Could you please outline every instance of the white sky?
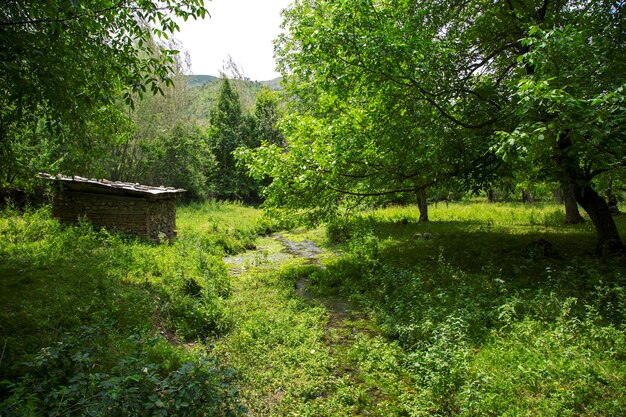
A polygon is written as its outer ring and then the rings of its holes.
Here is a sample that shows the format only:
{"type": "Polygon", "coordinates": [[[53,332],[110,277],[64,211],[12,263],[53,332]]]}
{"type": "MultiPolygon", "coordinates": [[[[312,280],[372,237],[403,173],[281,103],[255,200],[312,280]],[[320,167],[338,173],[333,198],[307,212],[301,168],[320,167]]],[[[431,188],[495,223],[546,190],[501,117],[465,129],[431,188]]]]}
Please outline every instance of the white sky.
{"type": "Polygon", "coordinates": [[[218,76],[229,54],[246,76],[253,80],[269,80],[280,76],[275,70],[272,41],[280,34],[281,17],[280,12],[290,4],[292,0],[205,0],[205,5],[211,16],[197,21],[190,19],[186,22],[179,22],[181,31],[175,34],[176,39],[182,42],[184,48],[191,55],[192,73],[218,76]]]}

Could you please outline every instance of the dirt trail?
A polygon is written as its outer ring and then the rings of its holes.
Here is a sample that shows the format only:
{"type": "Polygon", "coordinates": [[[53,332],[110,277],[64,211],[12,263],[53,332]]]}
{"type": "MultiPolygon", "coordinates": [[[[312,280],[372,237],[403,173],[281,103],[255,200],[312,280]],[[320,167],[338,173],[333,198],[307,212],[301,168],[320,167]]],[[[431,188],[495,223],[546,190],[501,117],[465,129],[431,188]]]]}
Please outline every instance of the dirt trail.
{"type": "MultiPolygon", "coordinates": [[[[311,284],[308,277],[303,277],[296,284],[296,291],[298,295],[310,301],[318,301],[326,308],[329,314],[329,321],[326,327],[327,334],[326,341],[331,345],[347,343],[355,335],[359,333],[371,333],[371,330],[358,325],[358,321],[366,319],[365,313],[352,303],[340,297],[319,297],[312,294],[309,288],[311,284]]],[[[319,256],[325,252],[320,248],[311,240],[295,241],[290,240],[281,235],[273,237],[282,244],[285,252],[296,257],[302,258],[315,265],[321,268],[325,268],[320,262],[319,256]]]]}
{"type": "MultiPolygon", "coordinates": [[[[359,398],[361,391],[367,392],[366,399],[358,400],[376,405],[387,401],[386,395],[377,387],[373,387],[367,375],[369,371],[364,371],[358,359],[354,357],[352,351],[356,343],[363,343],[363,335],[369,340],[380,335],[379,330],[360,308],[353,303],[340,297],[319,295],[315,290],[312,281],[307,277],[298,279],[293,292],[303,300],[315,306],[325,307],[328,319],[324,325],[324,334],[317,333],[315,342],[316,348],[325,352],[321,357],[324,373],[311,378],[321,378],[313,386],[313,390],[305,408],[337,401],[341,403],[345,398],[359,398]],[[322,350],[318,344],[325,346],[322,350]]],[[[257,241],[258,249],[234,256],[225,258],[233,278],[241,277],[241,282],[247,283],[248,270],[270,273],[289,260],[295,258],[302,259],[320,269],[321,273],[331,273],[321,261],[329,256],[328,251],[322,249],[310,240],[292,240],[291,235],[286,233],[261,238],[257,241]]],[[[275,384],[274,391],[267,396],[254,397],[249,404],[260,415],[266,415],[267,410],[278,409],[294,389],[284,389],[285,382],[275,384]]],[[[261,376],[266,370],[259,370],[261,376]]],[[[381,415],[368,413],[362,415],[381,415]]],[[[311,350],[312,356],[316,350],[311,350]]],[[[315,367],[310,369],[323,369],[315,367]]]]}

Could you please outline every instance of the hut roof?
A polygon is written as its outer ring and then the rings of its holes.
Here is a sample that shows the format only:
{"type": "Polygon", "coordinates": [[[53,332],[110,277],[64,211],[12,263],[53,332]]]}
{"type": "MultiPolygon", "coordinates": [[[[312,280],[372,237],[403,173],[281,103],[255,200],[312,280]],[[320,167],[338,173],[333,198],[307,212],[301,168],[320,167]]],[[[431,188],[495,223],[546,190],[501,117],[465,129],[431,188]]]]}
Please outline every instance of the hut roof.
{"type": "Polygon", "coordinates": [[[115,195],[123,195],[152,198],[156,199],[163,198],[174,198],[179,196],[186,192],[186,190],[162,186],[157,187],[117,181],[111,181],[104,179],[90,179],[77,176],[70,177],[59,174],[54,176],[46,173],[38,173],[38,177],[48,180],[55,181],[63,185],[67,189],[80,192],[86,192],[115,195]]]}

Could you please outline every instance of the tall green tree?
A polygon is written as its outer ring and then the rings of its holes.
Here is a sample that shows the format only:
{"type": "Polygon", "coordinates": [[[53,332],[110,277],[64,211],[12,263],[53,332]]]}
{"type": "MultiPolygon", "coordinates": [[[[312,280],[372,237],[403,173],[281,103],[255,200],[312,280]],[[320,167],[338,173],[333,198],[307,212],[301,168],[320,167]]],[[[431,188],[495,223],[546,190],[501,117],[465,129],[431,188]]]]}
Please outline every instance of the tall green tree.
{"type": "Polygon", "coordinates": [[[69,153],[96,151],[90,141],[94,139],[91,130],[98,125],[112,126],[112,119],[120,116],[114,105],[121,95],[132,106],[133,98],[146,92],[159,93],[164,85],[170,85],[176,51],[152,40],[166,39],[179,28],[175,18],[203,18],[207,13],[202,0],[125,0],[121,1],[107,0],[72,1],[61,0],[29,1],[7,0],[0,4],[0,155],[2,162],[0,169],[0,184],[7,184],[32,175],[34,167],[26,165],[20,154],[21,148],[28,142],[35,144],[44,136],[53,143],[39,142],[41,146],[47,145],[68,149],[69,153]],[[43,135],[42,122],[45,128],[50,134],[43,135]]]}
{"type": "Polygon", "coordinates": [[[257,198],[257,183],[247,175],[244,169],[237,165],[234,156],[235,150],[241,147],[247,148],[259,146],[260,141],[257,135],[257,128],[256,121],[251,115],[243,114],[238,93],[231,85],[230,81],[224,76],[221,82],[220,92],[216,104],[210,115],[209,141],[217,166],[209,173],[209,177],[214,185],[215,189],[215,194],[218,198],[250,200],[257,198]]]}
{"type": "Polygon", "coordinates": [[[350,196],[359,199],[378,193],[418,190],[451,178],[474,188],[510,171],[506,164],[521,160],[534,169],[539,166],[549,179],[572,185],[576,199],[592,219],[598,233],[598,248],[609,247],[618,252],[624,247],[606,205],[593,188],[593,178],[600,173],[624,166],[623,86],[626,81],[623,2],[605,1],[520,0],[451,2],[440,0],[372,0],[323,2],[300,0],[284,13],[286,33],[278,42],[277,53],[288,90],[296,99],[295,113],[283,123],[290,152],[283,155],[266,147],[251,163],[254,172],[271,171],[277,185],[270,187],[270,203],[305,207],[336,206],[350,196]],[[301,196],[323,190],[326,199],[305,198],[301,196]]]}
{"type": "Polygon", "coordinates": [[[278,123],[282,112],[280,107],[281,99],[281,93],[271,90],[265,85],[256,95],[254,114],[258,127],[258,135],[263,142],[270,144],[276,144],[280,146],[284,146],[284,137],[282,133],[278,128],[278,123]]]}
{"type": "Polygon", "coordinates": [[[626,118],[626,58],[624,12],[622,2],[584,2],[580,4],[565,4],[559,10],[554,23],[531,25],[520,41],[526,52],[518,58],[527,70],[511,86],[516,107],[512,113],[519,120],[514,129],[503,132],[501,151],[517,148],[533,163],[544,167],[575,199],[590,217],[597,231],[599,251],[623,252],[623,245],[605,200],[595,189],[594,180],[604,173],[622,171],[626,165],[626,134],[624,122],[626,118]]]}
{"type": "Polygon", "coordinates": [[[109,152],[101,154],[98,162],[109,169],[107,177],[116,180],[139,182],[151,185],[167,185],[187,189],[185,197],[189,199],[202,199],[207,197],[213,188],[207,176],[216,166],[210,149],[206,129],[199,126],[190,110],[194,97],[187,84],[180,58],[175,58],[178,64],[177,73],[173,75],[174,86],[167,87],[163,86],[163,95],[147,96],[137,102],[134,109],[128,109],[130,120],[134,126],[125,135],[119,136],[116,142],[110,146],[109,152]]]}
{"type": "MultiPolygon", "coordinates": [[[[456,124],[441,115],[442,110],[423,99],[419,82],[433,82],[419,77],[429,73],[428,57],[433,54],[431,34],[405,5],[396,7],[383,2],[335,2],[300,1],[285,13],[285,25],[290,31],[279,40],[277,50],[288,90],[295,98],[290,114],[283,123],[290,153],[261,152],[257,155],[279,155],[279,159],[256,158],[251,164],[252,173],[266,171],[275,179],[268,189],[268,204],[307,209],[316,218],[332,216],[341,205],[354,206],[394,195],[410,193],[418,200],[421,220],[428,220],[426,201],[428,190],[459,178],[477,188],[492,177],[501,164],[497,164],[494,151],[485,139],[486,125],[456,124]],[[482,167],[482,170],[469,170],[473,167],[482,167]]],[[[480,117],[494,110],[484,105],[472,108],[470,117],[480,117]]]]}

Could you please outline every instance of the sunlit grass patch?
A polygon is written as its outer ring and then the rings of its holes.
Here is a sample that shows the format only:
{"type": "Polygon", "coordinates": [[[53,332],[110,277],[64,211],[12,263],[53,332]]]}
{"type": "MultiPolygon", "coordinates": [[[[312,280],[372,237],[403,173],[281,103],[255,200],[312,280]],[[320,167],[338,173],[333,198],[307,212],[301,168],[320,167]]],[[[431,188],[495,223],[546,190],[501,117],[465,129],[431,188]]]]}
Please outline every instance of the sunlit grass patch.
{"type": "Polygon", "coordinates": [[[376,336],[373,324],[361,319],[342,318],[340,323],[331,324],[331,313],[317,299],[298,296],[295,290],[296,282],[316,272],[318,268],[295,259],[269,271],[264,263],[233,278],[233,296],[229,301],[236,324],[231,333],[217,342],[215,348],[225,362],[239,370],[239,382],[244,402],[253,414],[281,416],[358,415],[363,414],[396,415],[403,410],[402,394],[412,382],[401,370],[401,348],[396,344],[389,344],[384,338],[376,336]],[[356,327],[362,333],[353,334],[356,327]]]}
{"type": "MultiPolygon", "coordinates": [[[[544,230],[556,233],[566,233],[573,230],[593,231],[589,221],[584,225],[566,226],[564,222],[565,214],[563,206],[551,203],[539,203],[532,205],[522,205],[518,203],[504,203],[452,202],[448,205],[441,203],[429,206],[429,217],[432,223],[423,225],[425,229],[437,230],[437,223],[449,224],[454,223],[463,224],[467,231],[476,230],[505,230],[509,233],[526,233],[530,230],[544,230]]],[[[392,206],[368,213],[368,217],[378,221],[402,224],[419,222],[419,213],[416,206],[392,206]]]]}
{"type": "Polygon", "coordinates": [[[237,324],[231,333],[216,344],[216,352],[222,356],[224,361],[239,371],[242,394],[245,402],[253,414],[286,415],[286,410],[293,411],[297,404],[321,394],[325,389],[327,369],[330,365],[329,352],[323,341],[326,312],[321,306],[313,306],[298,298],[295,292],[296,280],[312,271],[313,267],[294,261],[273,272],[249,272],[235,277],[233,283],[234,288],[233,295],[229,302],[230,309],[237,324]]]}
{"type": "Polygon", "coordinates": [[[211,201],[212,202],[189,204],[178,208],[177,217],[177,224],[178,234],[181,239],[193,240],[199,244],[205,252],[218,250],[217,255],[240,253],[255,246],[254,242],[257,236],[271,230],[272,222],[263,218],[260,210],[234,203],[211,201]]]}
{"type": "MultiPolygon", "coordinates": [[[[221,409],[227,416],[238,413],[234,396],[217,388],[221,383],[228,384],[217,363],[201,351],[191,350],[183,343],[202,341],[225,333],[232,324],[223,303],[230,293],[230,283],[221,257],[230,247],[208,237],[202,241],[193,231],[167,244],[160,245],[96,228],[85,222],[75,226],[61,226],[46,209],[21,213],[4,212],[0,218],[0,297],[0,343],[3,348],[0,380],[4,380],[0,413],[37,413],[45,403],[62,414],[82,400],[95,411],[90,399],[103,404],[109,401],[110,412],[132,413],[135,408],[177,411],[192,415],[200,410],[221,409]],[[177,385],[193,383],[194,375],[207,381],[204,388],[193,393],[177,385]],[[135,383],[162,391],[171,403],[159,403],[165,400],[132,387],[135,383]],[[23,396],[33,391],[42,393],[25,402],[23,396]],[[115,390],[120,390],[116,400],[105,400],[115,390]],[[32,380],[28,375],[33,372],[40,375],[39,380],[32,380]],[[59,393],[69,387],[77,392],[59,393]],[[90,343],[89,334],[99,335],[90,343]],[[224,401],[223,406],[213,401],[224,401]]],[[[252,233],[225,222],[226,229],[231,228],[233,247],[244,249],[238,238],[252,233]]]]}
{"type": "Polygon", "coordinates": [[[262,217],[262,212],[257,209],[245,206],[242,204],[217,201],[208,201],[210,202],[186,204],[177,208],[177,228],[181,234],[213,232],[215,228],[230,228],[233,230],[254,234],[259,230],[262,217]]]}

